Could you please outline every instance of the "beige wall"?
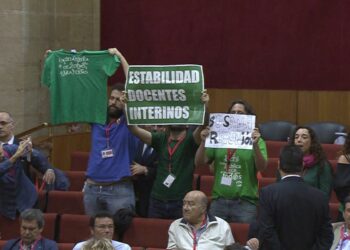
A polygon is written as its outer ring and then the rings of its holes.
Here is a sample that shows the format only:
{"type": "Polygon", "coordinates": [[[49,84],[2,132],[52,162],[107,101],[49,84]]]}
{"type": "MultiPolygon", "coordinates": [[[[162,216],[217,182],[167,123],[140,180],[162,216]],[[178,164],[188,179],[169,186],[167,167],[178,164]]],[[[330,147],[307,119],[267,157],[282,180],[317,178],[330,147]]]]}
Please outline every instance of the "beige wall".
{"type": "Polygon", "coordinates": [[[0,104],[0,110],[10,111],[16,120],[16,133],[28,129],[49,120],[49,93],[47,87],[40,85],[40,78],[43,55],[46,49],[84,49],[95,50],[100,48],[100,0],[0,0],[0,45],[1,51],[0,74],[1,79],[0,104]]]}

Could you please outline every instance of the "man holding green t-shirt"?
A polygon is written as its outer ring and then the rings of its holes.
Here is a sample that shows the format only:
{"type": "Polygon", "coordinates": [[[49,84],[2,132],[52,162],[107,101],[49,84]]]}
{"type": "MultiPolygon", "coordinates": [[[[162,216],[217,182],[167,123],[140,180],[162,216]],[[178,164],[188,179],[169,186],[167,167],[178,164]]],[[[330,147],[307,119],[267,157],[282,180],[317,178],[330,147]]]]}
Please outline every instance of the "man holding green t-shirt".
{"type": "Polygon", "coordinates": [[[80,122],[95,123],[104,124],[106,120],[106,104],[108,100],[107,93],[107,79],[115,73],[121,62],[119,57],[114,53],[114,49],[99,51],[68,51],[62,49],[54,51],[47,50],[44,67],[40,81],[50,89],[51,117],[51,124],[58,124],[80,122]]]}
{"type": "MultiPolygon", "coordinates": [[[[251,223],[256,219],[257,211],[256,207],[258,200],[258,183],[256,175],[258,171],[262,171],[266,168],[267,162],[267,154],[266,145],[257,128],[252,132],[253,146],[253,150],[240,149],[204,148],[205,140],[209,133],[209,127],[201,132],[202,141],[197,151],[195,159],[196,166],[201,166],[213,163],[215,179],[212,194],[212,199],[210,211],[211,214],[226,220],[228,222],[234,222],[251,223]]],[[[234,100],[228,112],[232,114],[241,114],[254,115],[254,114],[249,104],[242,100],[234,100]]]]}

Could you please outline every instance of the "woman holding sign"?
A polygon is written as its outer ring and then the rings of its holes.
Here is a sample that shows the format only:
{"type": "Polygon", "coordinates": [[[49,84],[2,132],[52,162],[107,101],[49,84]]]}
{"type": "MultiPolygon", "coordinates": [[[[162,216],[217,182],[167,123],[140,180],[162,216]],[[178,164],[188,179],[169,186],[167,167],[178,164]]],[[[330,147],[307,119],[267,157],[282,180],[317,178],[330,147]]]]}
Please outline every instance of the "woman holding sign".
{"type": "MultiPolygon", "coordinates": [[[[196,166],[201,166],[213,163],[215,180],[212,192],[212,201],[210,211],[212,215],[217,216],[229,222],[251,223],[256,219],[257,211],[256,207],[258,200],[258,183],[256,175],[258,171],[262,171],[266,168],[267,162],[267,154],[266,145],[257,128],[252,133],[253,149],[205,148],[205,142],[206,138],[209,134],[209,127],[201,132],[202,141],[197,151],[195,159],[196,166]]],[[[228,113],[233,114],[254,115],[252,108],[248,103],[242,100],[235,100],[229,109],[228,113]]]]}

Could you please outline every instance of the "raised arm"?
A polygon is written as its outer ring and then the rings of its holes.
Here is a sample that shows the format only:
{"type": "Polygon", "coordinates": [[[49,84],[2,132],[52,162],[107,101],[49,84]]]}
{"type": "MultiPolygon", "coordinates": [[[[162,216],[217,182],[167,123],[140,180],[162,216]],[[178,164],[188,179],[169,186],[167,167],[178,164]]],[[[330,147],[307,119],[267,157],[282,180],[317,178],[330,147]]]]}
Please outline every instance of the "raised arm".
{"type": "Polygon", "coordinates": [[[195,163],[196,167],[201,166],[203,166],[209,164],[209,160],[205,153],[205,142],[206,138],[209,134],[209,127],[203,129],[200,134],[201,138],[201,142],[197,150],[195,157],[195,163]]]}
{"type": "Polygon", "coordinates": [[[120,51],[118,49],[114,48],[112,48],[108,49],[108,50],[110,54],[118,56],[119,60],[120,58],[121,63],[124,73],[124,74],[127,79],[128,69],[129,65],[127,61],[120,51]]]}
{"type": "Polygon", "coordinates": [[[209,119],[208,115],[209,115],[208,109],[210,97],[209,96],[206,89],[204,89],[201,96],[201,100],[205,106],[204,123],[202,126],[199,126],[194,130],[193,135],[195,141],[198,146],[201,142],[201,132],[207,125],[209,119]]]}
{"type": "Polygon", "coordinates": [[[258,128],[255,128],[252,134],[253,142],[253,149],[254,155],[255,165],[258,171],[263,171],[265,170],[267,165],[267,161],[263,155],[259,146],[259,142],[261,135],[258,128]]]}

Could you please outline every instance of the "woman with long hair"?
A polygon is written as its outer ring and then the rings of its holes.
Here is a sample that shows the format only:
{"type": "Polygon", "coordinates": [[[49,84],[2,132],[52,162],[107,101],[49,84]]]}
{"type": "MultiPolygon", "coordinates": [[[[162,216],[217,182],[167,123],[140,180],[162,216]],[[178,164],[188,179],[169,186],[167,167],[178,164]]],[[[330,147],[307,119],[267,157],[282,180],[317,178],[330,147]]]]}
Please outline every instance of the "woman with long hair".
{"type": "Polygon", "coordinates": [[[319,142],[315,133],[312,129],[306,126],[299,126],[295,128],[295,129],[290,142],[291,144],[299,146],[303,152],[304,156],[303,163],[304,161],[304,166],[302,174],[304,181],[314,187],[319,189],[323,192],[329,197],[330,197],[332,186],[332,179],[333,179],[331,166],[321,145],[319,142]]]}

